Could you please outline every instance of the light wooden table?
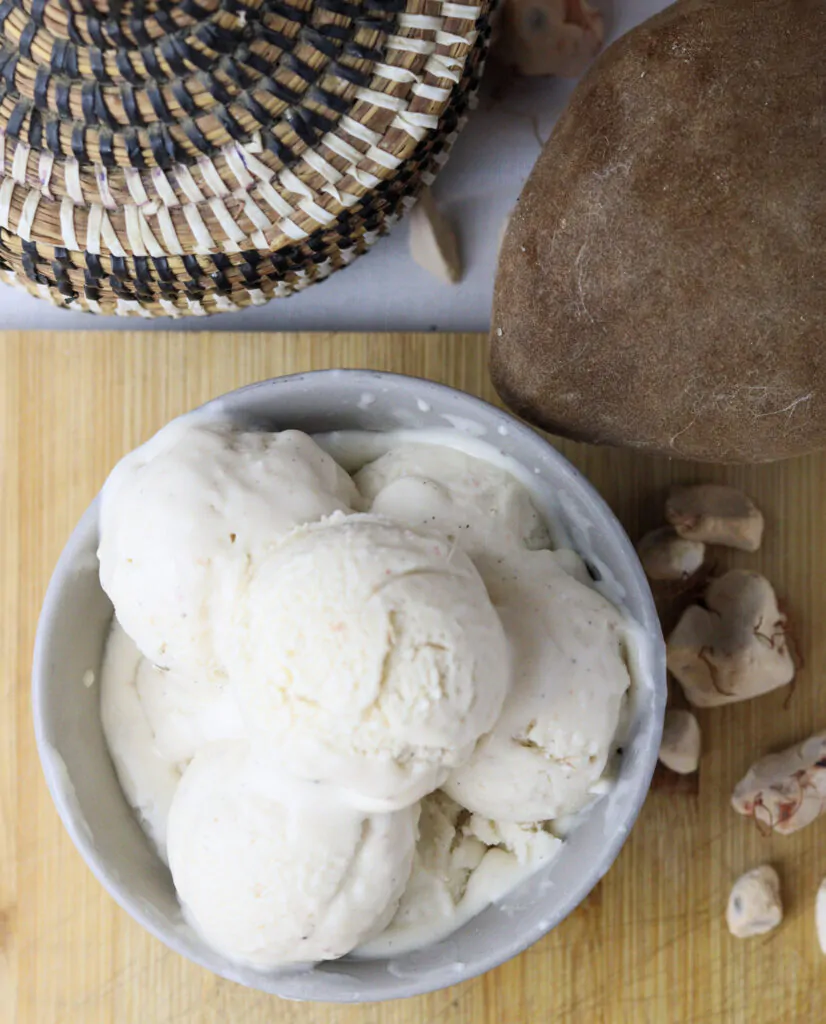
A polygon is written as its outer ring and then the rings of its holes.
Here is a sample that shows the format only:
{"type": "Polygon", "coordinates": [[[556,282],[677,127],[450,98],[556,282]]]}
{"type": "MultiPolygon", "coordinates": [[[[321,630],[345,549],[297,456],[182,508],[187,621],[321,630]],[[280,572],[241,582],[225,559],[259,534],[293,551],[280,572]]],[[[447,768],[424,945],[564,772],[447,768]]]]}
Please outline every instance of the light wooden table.
{"type": "Polygon", "coordinates": [[[178,413],[238,385],[281,373],[333,366],[371,367],[428,376],[493,399],[485,368],[486,344],[481,336],[0,334],[0,662],[5,668],[0,686],[0,1024],[466,1024],[530,1024],[553,1021],[580,1024],[817,1024],[826,1020],[826,959],[817,951],[812,900],[826,865],[826,818],[794,836],[765,838],[728,808],[729,791],[755,756],[826,726],[826,455],[752,468],[705,467],[568,444],[559,446],[596,483],[634,538],[660,521],[664,491],[671,481],[727,480],[751,492],[768,517],[765,549],[755,556],[733,555],[720,561],[761,569],[772,579],[794,619],[806,664],[788,708],[785,690],[749,703],[701,714],[705,746],[699,786],[654,790],[613,870],[581,908],[524,955],[481,978],[428,997],[367,1007],[294,1004],[245,990],[184,961],[132,923],[96,882],[67,839],[47,794],[36,756],[29,703],[30,658],[38,611],[51,570],[73,526],[116,459],[178,413]],[[742,871],[767,860],[779,867],[787,916],[775,934],[741,943],[729,937],[722,919],[730,882],[742,871]]]}

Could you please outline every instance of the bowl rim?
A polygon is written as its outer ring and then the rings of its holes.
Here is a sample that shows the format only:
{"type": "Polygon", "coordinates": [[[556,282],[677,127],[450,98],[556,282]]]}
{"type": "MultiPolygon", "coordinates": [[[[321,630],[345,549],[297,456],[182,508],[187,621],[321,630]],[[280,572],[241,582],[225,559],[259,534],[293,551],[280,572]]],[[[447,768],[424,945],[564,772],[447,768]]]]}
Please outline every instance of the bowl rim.
{"type": "MultiPolygon", "coordinates": [[[[566,919],[612,867],[647,797],[657,760],[667,695],[664,639],[651,590],[630,538],[610,507],[586,477],[546,437],[511,413],[477,396],[439,382],[407,374],[355,368],[328,368],[283,375],[254,382],[217,396],[190,411],[220,410],[227,401],[236,406],[229,413],[242,411],[244,397],[258,391],[342,376],[364,387],[390,381],[405,387],[415,386],[418,393],[459,396],[468,409],[476,408],[529,447],[540,448],[555,470],[588,498],[602,528],[610,528],[620,556],[627,564],[636,584],[644,615],[638,621],[650,645],[649,662],[653,683],[646,719],[650,725],[626,801],[626,811],[590,872],[579,881],[553,916],[518,934],[505,933],[492,949],[438,985],[429,984],[424,976],[398,978],[398,990],[392,994],[361,995],[356,999],[339,992],[325,993],[320,1001],[308,996],[305,1000],[356,1004],[387,1001],[429,993],[476,978],[522,953],[566,919]]],[[[80,553],[88,550],[88,535],[97,530],[100,490],[75,525],[52,572],[38,619],[33,653],[31,693],[34,731],[39,758],[52,801],[71,840],[95,878],[130,917],[176,953],[222,977],[251,988],[249,971],[216,954],[217,962],[185,949],[177,933],[161,925],[100,855],[79,812],[61,784],[62,779],[45,728],[43,706],[48,675],[47,648],[53,622],[80,553]]],[[[297,971],[259,972],[262,983],[253,989],[292,999],[297,997],[279,992],[279,980],[297,971]]],[[[329,966],[354,960],[328,961],[329,966]]]]}

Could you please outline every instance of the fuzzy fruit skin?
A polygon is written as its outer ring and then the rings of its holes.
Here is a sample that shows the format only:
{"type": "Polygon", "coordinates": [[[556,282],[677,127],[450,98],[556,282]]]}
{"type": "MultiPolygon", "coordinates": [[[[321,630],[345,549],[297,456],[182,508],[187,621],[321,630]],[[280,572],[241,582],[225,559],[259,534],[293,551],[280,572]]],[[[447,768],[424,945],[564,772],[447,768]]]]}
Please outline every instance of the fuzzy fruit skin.
{"type": "Polygon", "coordinates": [[[826,360],[820,357],[826,329],[826,233],[814,226],[826,223],[826,190],[823,185],[826,6],[819,0],[755,3],[751,0],[681,0],[605,49],[582,79],[522,192],[501,251],[492,315],[491,372],[496,390],[515,412],[549,431],[576,439],[710,462],[760,462],[806,453],[826,446],[826,360]]]}

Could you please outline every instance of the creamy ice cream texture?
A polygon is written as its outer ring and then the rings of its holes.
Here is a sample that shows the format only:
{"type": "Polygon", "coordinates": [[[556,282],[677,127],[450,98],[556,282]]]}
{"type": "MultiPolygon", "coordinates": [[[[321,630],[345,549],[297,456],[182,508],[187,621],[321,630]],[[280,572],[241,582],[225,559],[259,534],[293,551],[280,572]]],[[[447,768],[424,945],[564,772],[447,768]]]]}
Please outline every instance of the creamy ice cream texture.
{"type": "Polygon", "coordinates": [[[293,778],[281,779],[267,764],[259,765],[248,741],[235,741],[205,745],[186,769],[171,806],[168,829],[169,863],[182,905],[195,926],[215,949],[234,959],[263,968],[285,963],[317,961],[341,956],[386,925],[392,917],[409,876],[416,839],[417,804],[387,815],[358,812],[319,792],[320,786],[293,778]]]}
{"type": "Polygon", "coordinates": [[[524,825],[497,822],[471,814],[440,790],[422,799],[418,841],[410,876],[395,915],[384,930],[359,946],[361,956],[385,956],[396,955],[442,939],[475,916],[493,901],[502,898],[520,882],[552,859],[559,851],[563,842],[540,824],[524,825]]]}
{"type": "Polygon", "coordinates": [[[195,415],[176,420],[118,463],[103,488],[100,516],[100,580],[117,611],[118,619],[144,655],[155,664],[204,680],[222,674],[213,650],[212,629],[215,615],[221,613],[222,588],[230,577],[229,569],[256,555],[277,536],[302,523],[315,521],[337,510],[349,511],[359,497],[350,477],[307,436],[294,430],[277,433],[238,432],[228,423],[206,422],[195,415]]]}
{"type": "Polygon", "coordinates": [[[504,467],[443,443],[394,443],[351,477],[312,439],[295,431],[255,435],[191,417],[175,422],[117,466],[104,488],[100,526],[101,579],[117,611],[103,669],[101,710],[105,733],[125,795],[169,867],[188,918],[208,942],[231,959],[260,966],[337,957],[355,948],[367,955],[386,955],[442,938],[555,855],[560,846],[553,823],[578,812],[603,792],[629,678],[625,648],[629,631],[622,614],[595,590],[583,561],[572,551],[550,551],[548,532],[522,483],[504,467]]]}
{"type": "Polygon", "coordinates": [[[169,809],[183,770],[199,749],[214,741],[243,738],[244,729],[239,709],[226,682],[200,682],[170,671],[159,669],[145,658],[115,619],[107,642],[101,677],[101,715],[103,727],[121,786],[147,832],[166,862],[166,837],[169,809]]]}
{"type": "Polygon", "coordinates": [[[443,445],[404,443],[391,449],[359,470],[355,477],[356,484],[372,512],[411,526],[434,529],[458,544],[472,559],[498,553],[503,549],[546,548],[549,543],[547,527],[538,514],[525,487],[503,469],[460,450],[443,445]]]}
{"type": "Polygon", "coordinates": [[[479,575],[468,556],[439,534],[404,527],[371,515],[338,515],[295,530],[273,545],[260,563],[252,565],[231,601],[232,609],[218,632],[218,645],[235,683],[235,691],[250,732],[276,745],[284,764],[296,774],[348,788],[353,803],[371,810],[406,807],[442,784],[451,769],[467,762],[479,737],[492,728],[500,712],[509,681],[509,657],[503,628],[479,575]]]}
{"type": "Polygon", "coordinates": [[[465,808],[491,818],[520,822],[542,821],[573,814],[587,803],[605,770],[617,729],[622,701],[630,683],[624,649],[628,627],[620,613],[591,586],[585,566],[573,551],[547,551],[548,535],[523,486],[499,468],[458,451],[427,445],[408,444],[390,451],[358,472],[356,482],[373,509],[404,523],[428,525],[457,541],[474,559],[501,620],[510,645],[513,674],[511,690],[494,730],[479,742],[472,757],[454,771],[443,788],[465,808]]]}
{"type": "Polygon", "coordinates": [[[626,627],[620,614],[599,593],[577,581],[561,568],[550,551],[519,552],[486,572],[487,585],[515,654],[513,686],[500,717],[490,733],[481,739],[470,758],[450,775],[444,789],[467,809],[491,818],[517,822],[543,821],[573,814],[599,792],[599,783],[612,752],[624,696],[631,684],[625,657],[626,627]]]}
{"type": "Polygon", "coordinates": [[[118,778],[125,796],[163,860],[167,860],[167,825],[169,810],[182,773],[174,762],[163,756],[156,747],[155,738],[137,689],[138,673],[155,671],[154,667],[144,659],[129,637],[115,621],[108,638],[101,673],[101,719],[104,732],[118,778]]]}

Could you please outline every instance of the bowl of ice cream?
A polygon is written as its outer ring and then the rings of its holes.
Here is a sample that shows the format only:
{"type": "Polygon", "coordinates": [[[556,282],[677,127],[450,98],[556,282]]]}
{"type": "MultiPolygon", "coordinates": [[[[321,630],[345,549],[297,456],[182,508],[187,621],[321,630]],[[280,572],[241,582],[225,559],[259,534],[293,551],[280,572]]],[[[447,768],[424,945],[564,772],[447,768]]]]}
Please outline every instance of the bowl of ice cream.
{"type": "Polygon", "coordinates": [[[90,869],[128,913],[171,948],[224,977],[288,998],[350,1002],[400,998],[451,985],[497,966],[537,940],[574,909],[612,865],[643,803],[656,761],[665,703],[665,650],[651,594],[633,548],[613,514],[585,479],[539,434],[480,399],[428,381],[376,372],[328,370],[265,381],[224,396],[173,423],[119,463],[73,533],[56,567],[41,613],[33,666],[33,711],[40,758],[57,811],[90,869]]]}

